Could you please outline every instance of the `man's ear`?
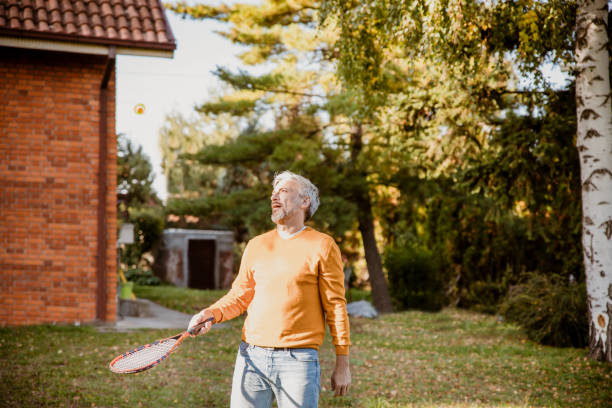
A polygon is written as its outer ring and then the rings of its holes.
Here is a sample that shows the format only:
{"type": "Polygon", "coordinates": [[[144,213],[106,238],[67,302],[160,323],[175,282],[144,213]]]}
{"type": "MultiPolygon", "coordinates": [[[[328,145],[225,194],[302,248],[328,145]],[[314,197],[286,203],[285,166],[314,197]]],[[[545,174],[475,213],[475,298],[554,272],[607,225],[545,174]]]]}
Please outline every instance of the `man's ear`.
{"type": "MultiPolygon", "coordinates": [[[[310,197],[306,196],[303,196],[300,204],[300,208],[301,208],[305,211],[309,209],[311,203],[310,201],[310,197]]],[[[306,218],[308,218],[307,214],[306,213],[306,218]]]]}

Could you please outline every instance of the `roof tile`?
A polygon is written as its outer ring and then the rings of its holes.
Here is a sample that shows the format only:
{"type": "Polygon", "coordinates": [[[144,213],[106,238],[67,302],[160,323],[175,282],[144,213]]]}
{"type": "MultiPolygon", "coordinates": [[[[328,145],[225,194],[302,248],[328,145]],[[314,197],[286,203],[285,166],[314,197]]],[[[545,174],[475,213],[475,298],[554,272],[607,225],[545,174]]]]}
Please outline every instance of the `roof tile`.
{"type": "Polygon", "coordinates": [[[108,15],[103,16],[103,25],[106,29],[107,31],[111,29],[116,31],[115,28],[115,20],[111,13],[108,15]]]}
{"type": "Polygon", "coordinates": [[[101,25],[97,25],[95,26],[94,27],[94,35],[97,37],[101,37],[105,35],[105,31],[103,29],[101,25]]]}
{"type": "Polygon", "coordinates": [[[133,4],[129,4],[131,5],[128,5],[125,11],[126,11],[126,16],[129,18],[138,18],[138,13],[136,10],[136,9],[133,4]]]}
{"type": "Polygon", "coordinates": [[[57,40],[114,44],[131,47],[172,50],[176,48],[174,37],[165,16],[161,0],[0,0],[0,35],[25,37],[50,38],[57,40]]]}
{"type": "Polygon", "coordinates": [[[138,10],[141,20],[146,23],[152,21],[151,13],[149,12],[148,8],[144,7],[139,7],[138,10]]]}
{"type": "Polygon", "coordinates": [[[133,31],[133,34],[132,34],[135,40],[140,41],[144,41],[143,34],[142,36],[142,31],[138,30],[139,31],[133,31]]]}
{"type": "Polygon", "coordinates": [[[47,5],[47,10],[50,11],[58,10],[59,8],[59,6],[57,0],[48,0],[47,5]]]}
{"type": "Polygon", "coordinates": [[[38,8],[36,11],[36,15],[38,22],[38,29],[42,31],[48,31],[48,26],[47,21],[48,23],[48,19],[47,10],[38,8]]]}
{"type": "Polygon", "coordinates": [[[77,33],[77,29],[74,23],[70,22],[65,25],[65,32],[68,34],[75,34],[77,33]]]}
{"type": "Polygon", "coordinates": [[[142,35],[142,29],[139,18],[133,17],[129,19],[130,27],[134,34],[142,35]]]}
{"type": "Polygon", "coordinates": [[[87,5],[88,11],[90,15],[90,16],[94,17],[95,16],[99,16],[100,10],[98,6],[95,1],[89,1],[87,5]]]}
{"type": "Polygon", "coordinates": [[[163,17],[159,9],[155,8],[156,9],[152,9],[152,13],[154,21],[163,20],[163,17]]]}
{"type": "Polygon", "coordinates": [[[71,10],[69,11],[68,11],[63,14],[64,20],[66,27],[67,28],[70,26],[74,26],[75,20],[75,15],[73,11],[71,10]]]}
{"type": "Polygon", "coordinates": [[[126,29],[130,26],[129,25],[126,18],[122,15],[123,16],[119,16],[116,23],[118,28],[121,29],[126,29]]]}
{"type": "Polygon", "coordinates": [[[115,28],[111,26],[112,27],[107,27],[106,32],[106,36],[109,38],[117,38],[118,36],[117,32],[115,28]]]}
{"type": "Polygon", "coordinates": [[[106,2],[101,5],[101,15],[104,17],[108,16],[112,16],[113,12],[110,3],[106,2]]]}
{"type": "Polygon", "coordinates": [[[62,15],[58,9],[55,9],[50,12],[49,21],[49,23],[53,26],[57,25],[57,29],[58,31],[62,29],[62,24],[61,26],[62,20],[62,15]]]}
{"type": "Polygon", "coordinates": [[[89,20],[88,15],[84,12],[80,12],[77,16],[77,24],[80,26],[88,25],[89,24],[89,20]]]}
{"type": "Polygon", "coordinates": [[[26,7],[28,8],[24,8],[23,13],[23,21],[32,20],[34,15],[33,13],[33,9],[30,7],[26,7]]]}
{"type": "Polygon", "coordinates": [[[42,32],[47,32],[49,31],[49,27],[46,21],[42,20],[41,19],[38,23],[38,26],[36,30],[42,32]]]}
{"type": "Polygon", "coordinates": [[[120,4],[116,4],[112,7],[113,9],[113,15],[117,16],[118,17],[124,17],[123,14],[123,8],[120,4]]]}
{"type": "Polygon", "coordinates": [[[76,13],[85,12],[86,12],[86,8],[84,3],[82,2],[84,1],[74,1],[73,4],[74,4],[72,8],[73,8],[76,13]]]}
{"type": "Polygon", "coordinates": [[[154,26],[151,20],[143,20],[142,27],[143,25],[143,31],[147,32],[152,31],[154,31],[154,26]]]}
{"type": "Polygon", "coordinates": [[[79,34],[86,37],[93,36],[91,28],[86,24],[84,24],[79,26],[79,34]]]}
{"type": "Polygon", "coordinates": [[[130,38],[130,32],[127,28],[123,27],[119,29],[119,35],[120,39],[125,40],[126,40],[130,38]]]}
{"type": "Polygon", "coordinates": [[[16,19],[19,15],[19,9],[18,5],[14,4],[10,4],[9,7],[8,15],[9,19],[16,19]]]}

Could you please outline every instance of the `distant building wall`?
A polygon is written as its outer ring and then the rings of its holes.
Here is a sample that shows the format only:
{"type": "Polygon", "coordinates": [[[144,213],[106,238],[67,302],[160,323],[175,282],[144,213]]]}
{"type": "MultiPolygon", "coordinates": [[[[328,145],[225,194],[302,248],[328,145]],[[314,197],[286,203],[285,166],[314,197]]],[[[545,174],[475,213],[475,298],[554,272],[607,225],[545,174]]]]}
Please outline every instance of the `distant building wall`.
{"type": "MultiPolygon", "coordinates": [[[[106,58],[99,56],[0,48],[0,325],[15,325],[60,322],[68,323],[93,321],[97,319],[96,305],[99,295],[97,291],[99,122],[99,96],[106,58]]],[[[107,243],[105,257],[106,287],[103,319],[114,321],[116,316],[116,150],[115,115],[115,84],[113,75],[108,86],[106,204],[107,243]]]]}
{"type": "Polygon", "coordinates": [[[217,289],[230,287],[233,280],[233,231],[175,229],[166,229],[163,234],[163,242],[161,251],[156,262],[156,273],[163,279],[180,287],[199,287],[198,284],[217,289]],[[190,247],[203,252],[206,247],[193,246],[197,242],[210,242],[213,249],[203,254],[190,254],[190,247]],[[210,253],[210,262],[205,262],[202,257],[206,258],[210,253]],[[202,266],[195,267],[194,262],[199,262],[202,266]],[[196,273],[200,276],[192,276],[196,273]]]}

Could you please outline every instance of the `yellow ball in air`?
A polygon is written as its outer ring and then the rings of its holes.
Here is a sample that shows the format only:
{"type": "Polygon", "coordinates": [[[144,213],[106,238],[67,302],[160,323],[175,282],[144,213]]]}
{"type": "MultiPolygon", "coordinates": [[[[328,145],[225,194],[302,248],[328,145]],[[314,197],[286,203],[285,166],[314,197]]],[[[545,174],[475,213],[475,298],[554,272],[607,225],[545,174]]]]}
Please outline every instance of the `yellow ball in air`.
{"type": "Polygon", "coordinates": [[[134,111],[137,115],[141,115],[145,113],[145,105],[141,103],[134,105],[134,111]]]}

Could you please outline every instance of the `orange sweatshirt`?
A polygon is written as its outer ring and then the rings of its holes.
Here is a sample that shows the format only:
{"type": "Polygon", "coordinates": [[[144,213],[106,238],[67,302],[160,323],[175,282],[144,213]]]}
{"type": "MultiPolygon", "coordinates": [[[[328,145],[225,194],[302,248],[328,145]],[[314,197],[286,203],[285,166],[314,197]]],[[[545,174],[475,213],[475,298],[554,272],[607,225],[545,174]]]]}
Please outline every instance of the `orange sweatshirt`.
{"type": "Polygon", "coordinates": [[[275,229],[249,240],[244,252],[238,275],[228,293],[208,308],[214,316],[217,323],[234,318],[247,311],[247,315],[242,332],[242,339],[250,344],[265,347],[293,347],[318,348],[324,339],[326,319],[338,355],[348,355],[350,342],[349,333],[349,324],[344,293],[344,277],[340,251],[332,238],[307,226],[303,231],[288,239],[281,238],[275,229]]]}

